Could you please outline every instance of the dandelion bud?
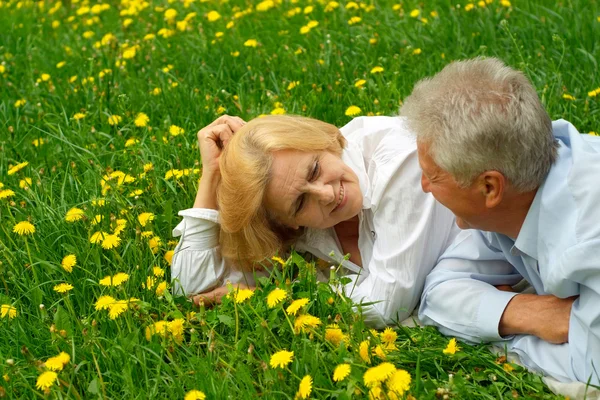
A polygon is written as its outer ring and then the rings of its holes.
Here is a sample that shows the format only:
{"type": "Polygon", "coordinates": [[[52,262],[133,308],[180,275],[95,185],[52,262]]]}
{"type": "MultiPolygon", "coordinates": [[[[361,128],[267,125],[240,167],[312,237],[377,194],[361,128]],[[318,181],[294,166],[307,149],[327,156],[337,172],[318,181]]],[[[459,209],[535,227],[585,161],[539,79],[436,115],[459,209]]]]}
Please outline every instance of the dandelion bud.
{"type": "Polygon", "coordinates": [[[51,333],[52,333],[56,332],[56,328],[54,324],[52,324],[49,329],[51,333]]]}
{"type": "Polygon", "coordinates": [[[59,332],[60,336],[62,336],[64,338],[68,337],[67,336],[67,331],[63,329],[62,328],[59,332]]]}
{"type": "Polygon", "coordinates": [[[29,353],[29,351],[27,347],[26,346],[22,346],[21,351],[22,354],[24,355],[28,355],[29,353]]]}
{"type": "Polygon", "coordinates": [[[247,352],[249,353],[247,354],[252,354],[254,350],[254,347],[251,343],[250,346],[249,345],[247,352]]]}
{"type": "Polygon", "coordinates": [[[449,399],[449,395],[448,394],[444,394],[442,398],[444,400],[445,400],[449,399]]]}
{"type": "Polygon", "coordinates": [[[92,321],[92,327],[94,327],[94,329],[97,325],[97,321],[95,319],[93,320],[92,321]]]}
{"type": "Polygon", "coordinates": [[[6,364],[10,365],[8,366],[13,366],[15,362],[14,363],[14,359],[10,358],[12,359],[7,359],[6,362],[6,364]]]}
{"type": "Polygon", "coordinates": [[[39,306],[40,310],[44,310],[45,309],[45,305],[43,303],[39,304],[39,306]]]}

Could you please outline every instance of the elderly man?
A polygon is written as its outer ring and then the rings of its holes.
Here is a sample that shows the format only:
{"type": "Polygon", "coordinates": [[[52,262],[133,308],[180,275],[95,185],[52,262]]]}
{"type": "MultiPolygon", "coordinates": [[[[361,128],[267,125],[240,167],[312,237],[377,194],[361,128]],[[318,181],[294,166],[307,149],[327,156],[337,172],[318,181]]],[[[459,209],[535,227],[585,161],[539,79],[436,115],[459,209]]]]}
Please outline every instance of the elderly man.
{"type": "Polygon", "coordinates": [[[524,75],[493,58],[479,59],[451,63],[434,77],[420,81],[400,109],[417,136],[419,161],[422,168],[422,187],[456,215],[458,227],[464,229],[442,256],[426,282],[419,313],[422,323],[438,326],[443,334],[461,337],[469,342],[499,341],[518,354],[526,367],[562,381],[578,381],[599,384],[600,364],[600,137],[579,134],[573,125],[563,120],[552,122],[543,107],[533,87],[524,75]],[[510,289],[524,278],[532,285],[537,294],[517,294],[510,289]]]}

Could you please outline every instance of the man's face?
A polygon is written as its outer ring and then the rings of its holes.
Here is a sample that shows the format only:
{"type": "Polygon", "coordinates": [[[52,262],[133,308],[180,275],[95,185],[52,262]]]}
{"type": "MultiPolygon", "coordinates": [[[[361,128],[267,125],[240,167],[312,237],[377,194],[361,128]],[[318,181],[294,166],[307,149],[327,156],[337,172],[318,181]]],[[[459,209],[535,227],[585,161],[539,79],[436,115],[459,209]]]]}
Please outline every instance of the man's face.
{"type": "Polygon", "coordinates": [[[344,163],[339,156],[329,152],[303,152],[292,150],[284,150],[273,153],[273,160],[270,181],[266,189],[264,204],[280,223],[292,228],[303,227],[326,229],[355,216],[361,211],[363,198],[360,188],[358,178],[351,168],[344,163]]]}
{"type": "Polygon", "coordinates": [[[485,198],[481,193],[476,182],[466,188],[462,188],[449,173],[440,168],[431,157],[429,153],[429,145],[418,141],[417,145],[419,161],[422,171],[421,183],[423,191],[432,194],[436,200],[452,211],[456,217],[456,222],[459,228],[464,229],[485,229],[485,223],[486,217],[489,211],[485,206],[485,198]]]}

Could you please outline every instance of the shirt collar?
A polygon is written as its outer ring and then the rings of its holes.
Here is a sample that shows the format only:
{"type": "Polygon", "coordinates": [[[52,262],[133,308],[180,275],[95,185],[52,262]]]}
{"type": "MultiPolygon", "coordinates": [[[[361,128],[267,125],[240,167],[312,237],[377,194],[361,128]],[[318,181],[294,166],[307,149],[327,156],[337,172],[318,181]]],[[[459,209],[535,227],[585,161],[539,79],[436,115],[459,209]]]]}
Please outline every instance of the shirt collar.
{"type": "Polygon", "coordinates": [[[538,243],[539,223],[541,204],[542,193],[545,182],[538,189],[533,201],[531,205],[515,242],[514,247],[520,251],[537,260],[538,258],[538,243]]]}
{"type": "Polygon", "coordinates": [[[363,196],[363,202],[362,209],[370,209],[371,205],[371,186],[369,176],[365,164],[362,150],[357,143],[348,140],[341,157],[343,162],[351,168],[358,177],[360,190],[363,196]]]}

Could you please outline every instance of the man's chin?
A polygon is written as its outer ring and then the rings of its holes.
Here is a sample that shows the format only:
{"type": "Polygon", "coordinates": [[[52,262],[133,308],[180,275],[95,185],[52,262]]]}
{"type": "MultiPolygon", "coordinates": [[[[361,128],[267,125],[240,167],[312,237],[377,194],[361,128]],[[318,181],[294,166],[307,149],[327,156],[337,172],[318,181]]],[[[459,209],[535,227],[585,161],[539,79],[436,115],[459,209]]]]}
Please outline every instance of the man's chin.
{"type": "Polygon", "coordinates": [[[472,229],[472,227],[465,221],[461,218],[457,217],[456,220],[456,224],[460,229],[464,230],[468,229],[472,229]]]}

